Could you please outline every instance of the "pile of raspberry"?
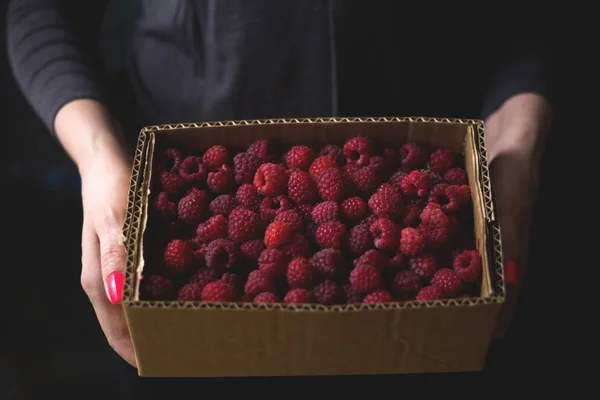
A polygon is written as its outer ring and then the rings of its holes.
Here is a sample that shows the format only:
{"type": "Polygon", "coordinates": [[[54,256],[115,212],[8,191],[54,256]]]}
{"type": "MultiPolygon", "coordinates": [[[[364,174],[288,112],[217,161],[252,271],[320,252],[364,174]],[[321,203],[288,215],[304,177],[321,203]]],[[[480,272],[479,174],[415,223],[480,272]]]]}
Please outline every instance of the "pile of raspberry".
{"type": "Polygon", "coordinates": [[[316,304],[382,303],[413,300],[428,301],[446,298],[478,296],[482,271],[481,258],[474,244],[471,197],[462,156],[444,148],[429,149],[415,143],[406,143],[399,148],[379,147],[367,137],[354,137],[341,146],[330,144],[317,149],[299,145],[283,150],[273,140],[258,140],[238,153],[217,144],[201,154],[187,154],[176,148],[163,149],[154,164],[150,213],[145,248],[145,269],[141,284],[142,299],[150,300],[316,304]]]}

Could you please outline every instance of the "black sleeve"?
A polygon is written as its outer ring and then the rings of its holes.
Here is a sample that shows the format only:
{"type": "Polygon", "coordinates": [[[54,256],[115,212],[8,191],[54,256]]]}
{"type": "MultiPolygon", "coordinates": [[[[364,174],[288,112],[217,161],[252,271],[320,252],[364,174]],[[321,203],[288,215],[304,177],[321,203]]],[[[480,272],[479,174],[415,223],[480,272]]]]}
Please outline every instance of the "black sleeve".
{"type": "Polygon", "coordinates": [[[88,98],[103,101],[99,78],[101,71],[97,50],[97,37],[105,3],[91,0],[74,0],[69,1],[53,0],[12,0],[9,4],[7,14],[7,27],[8,55],[15,79],[31,106],[49,130],[54,134],[54,119],[61,107],[72,100],[83,98],[88,98]]]}

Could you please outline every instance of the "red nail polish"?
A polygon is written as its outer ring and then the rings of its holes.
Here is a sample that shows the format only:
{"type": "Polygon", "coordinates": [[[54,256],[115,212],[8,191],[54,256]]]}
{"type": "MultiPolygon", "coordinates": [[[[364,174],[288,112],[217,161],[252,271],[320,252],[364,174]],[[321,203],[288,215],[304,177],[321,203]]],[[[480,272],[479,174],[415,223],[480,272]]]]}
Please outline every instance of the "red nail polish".
{"type": "Polygon", "coordinates": [[[516,286],[518,285],[518,272],[517,263],[514,261],[506,261],[504,264],[504,278],[505,282],[507,285],[516,286]]]}
{"type": "Polygon", "coordinates": [[[108,275],[107,282],[109,298],[112,304],[118,304],[122,299],[123,295],[124,279],[124,274],[117,272],[108,275]]]}

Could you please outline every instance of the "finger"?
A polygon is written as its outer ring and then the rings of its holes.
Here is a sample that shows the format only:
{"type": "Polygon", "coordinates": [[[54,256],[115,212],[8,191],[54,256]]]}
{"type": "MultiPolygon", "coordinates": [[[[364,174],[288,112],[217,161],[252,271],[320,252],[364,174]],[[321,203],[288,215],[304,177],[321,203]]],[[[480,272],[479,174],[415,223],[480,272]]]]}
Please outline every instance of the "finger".
{"type": "Polygon", "coordinates": [[[106,294],[111,303],[116,304],[121,302],[123,294],[124,280],[124,276],[126,264],[126,253],[124,245],[119,241],[122,231],[122,226],[124,218],[124,214],[108,211],[96,225],[100,243],[100,258],[101,281],[105,283],[106,294]]]}

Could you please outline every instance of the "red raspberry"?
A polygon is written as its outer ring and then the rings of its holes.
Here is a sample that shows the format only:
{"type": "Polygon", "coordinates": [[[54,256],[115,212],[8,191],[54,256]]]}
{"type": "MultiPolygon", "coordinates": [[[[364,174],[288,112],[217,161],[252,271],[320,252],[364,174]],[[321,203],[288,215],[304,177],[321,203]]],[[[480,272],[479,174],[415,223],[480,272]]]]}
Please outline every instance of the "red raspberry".
{"type": "Polygon", "coordinates": [[[200,284],[192,282],[184,285],[179,291],[177,297],[178,301],[188,302],[201,301],[202,299],[202,292],[204,288],[200,284]]]}
{"type": "Polygon", "coordinates": [[[267,248],[278,248],[282,246],[289,241],[290,241],[293,235],[293,232],[291,228],[287,223],[280,221],[277,221],[270,223],[266,230],[264,238],[264,242],[267,248]]]}
{"type": "Polygon", "coordinates": [[[318,197],[318,193],[315,181],[313,179],[308,173],[301,171],[296,171],[291,174],[288,184],[288,191],[289,197],[295,204],[308,204],[316,202],[318,197]]]}
{"type": "Polygon", "coordinates": [[[174,173],[178,172],[180,166],[182,161],[182,156],[178,149],[173,148],[169,148],[162,153],[158,159],[157,164],[157,170],[160,172],[167,172],[174,173]]]}
{"type": "Polygon", "coordinates": [[[416,170],[411,172],[401,181],[400,186],[403,195],[408,196],[417,196],[423,198],[427,197],[432,186],[432,181],[430,176],[428,172],[423,170],[416,170]]]}
{"type": "Polygon", "coordinates": [[[243,206],[247,209],[255,212],[259,211],[261,201],[261,197],[258,193],[255,187],[251,184],[242,184],[238,189],[236,193],[235,199],[239,204],[243,206]]]}
{"type": "Polygon", "coordinates": [[[457,296],[462,288],[462,282],[454,272],[453,270],[444,268],[438,270],[434,275],[431,280],[431,284],[437,287],[442,290],[444,294],[450,297],[454,297],[457,296]]]}
{"type": "Polygon", "coordinates": [[[221,281],[228,283],[233,286],[235,293],[235,297],[237,298],[243,293],[243,289],[245,280],[240,274],[230,273],[224,273],[221,277],[221,281]]]}
{"type": "Polygon", "coordinates": [[[206,285],[201,294],[202,300],[206,302],[227,302],[235,300],[235,290],[234,286],[227,282],[221,280],[219,281],[212,282],[206,285]]]}
{"type": "Polygon", "coordinates": [[[164,252],[164,259],[166,267],[175,275],[185,275],[193,265],[194,257],[190,245],[184,240],[177,239],[168,243],[164,252]]]}
{"type": "Polygon", "coordinates": [[[226,216],[226,217],[230,215],[234,208],[238,206],[237,202],[231,195],[227,194],[223,194],[218,196],[210,202],[209,207],[210,212],[212,215],[216,215],[220,214],[226,216]]]}
{"type": "Polygon", "coordinates": [[[296,209],[302,217],[305,222],[314,222],[312,218],[312,211],[314,208],[314,206],[310,204],[301,204],[296,207],[296,209]]]}
{"type": "Polygon", "coordinates": [[[343,151],[339,146],[331,144],[324,146],[320,151],[318,155],[321,156],[328,156],[335,160],[337,164],[338,165],[342,165],[345,161],[344,154],[343,156],[343,151]]]}
{"type": "Polygon", "coordinates": [[[288,175],[285,167],[281,164],[266,163],[261,165],[258,169],[254,177],[254,185],[260,195],[272,197],[282,195],[286,191],[288,183],[288,175]]]}
{"type": "Polygon", "coordinates": [[[203,156],[202,160],[209,170],[213,171],[217,171],[224,165],[228,164],[230,160],[229,154],[226,148],[220,145],[215,145],[208,149],[203,156]]]}
{"type": "Polygon", "coordinates": [[[252,240],[242,243],[240,247],[240,253],[243,258],[248,261],[258,261],[259,257],[262,252],[266,247],[262,239],[255,239],[257,240],[252,240]]]}
{"type": "Polygon", "coordinates": [[[358,224],[349,231],[347,238],[347,246],[348,250],[353,257],[357,257],[360,256],[369,250],[373,248],[374,244],[374,240],[372,235],[370,229],[369,225],[365,224],[358,224]]]}
{"type": "Polygon", "coordinates": [[[373,156],[375,157],[371,157],[369,162],[369,166],[375,169],[380,176],[387,176],[389,172],[388,167],[385,160],[382,157],[378,156],[373,156]]]}
{"type": "Polygon", "coordinates": [[[236,242],[242,242],[260,237],[264,229],[262,221],[259,215],[241,206],[237,206],[231,213],[229,217],[228,234],[230,239],[236,242]]]}
{"type": "Polygon", "coordinates": [[[422,288],[420,276],[414,272],[409,270],[402,270],[397,273],[394,278],[391,284],[391,289],[400,299],[405,300],[409,299],[415,296],[422,288]]]}
{"type": "Polygon", "coordinates": [[[196,188],[192,188],[189,193],[180,200],[178,204],[178,219],[190,225],[196,225],[202,221],[206,214],[206,207],[208,202],[209,196],[207,192],[196,188]]]}
{"type": "Polygon", "coordinates": [[[417,227],[420,222],[420,215],[423,210],[414,204],[406,204],[403,209],[401,220],[403,225],[409,227],[417,227]]]}
{"type": "Polygon", "coordinates": [[[373,192],[379,186],[381,182],[381,178],[376,169],[370,166],[366,166],[361,168],[355,172],[352,176],[352,181],[357,189],[361,192],[365,194],[369,194],[373,192]]]}
{"type": "Polygon", "coordinates": [[[253,155],[246,153],[239,153],[233,158],[234,168],[234,177],[235,183],[239,185],[246,184],[252,184],[257,170],[261,164],[261,160],[253,155]]]}
{"type": "Polygon", "coordinates": [[[286,164],[288,168],[292,170],[296,169],[304,171],[308,171],[314,159],[314,153],[309,147],[305,146],[295,146],[290,149],[286,155],[286,164]]]}
{"type": "Polygon", "coordinates": [[[337,203],[333,201],[326,201],[318,204],[314,207],[311,213],[312,219],[318,226],[327,222],[333,222],[339,220],[339,207],[337,203]]]}
{"type": "Polygon", "coordinates": [[[352,178],[353,174],[359,170],[361,168],[356,164],[346,164],[341,167],[341,169],[342,175],[345,183],[348,182],[352,182],[352,178]]]}
{"type": "Polygon", "coordinates": [[[222,165],[220,169],[216,172],[208,172],[207,185],[211,192],[218,194],[225,193],[231,190],[235,184],[234,179],[234,174],[232,168],[226,165],[222,165]]]}
{"type": "Polygon", "coordinates": [[[168,194],[170,196],[178,196],[184,191],[185,187],[185,183],[182,177],[178,175],[172,173],[166,172],[162,172],[159,177],[161,190],[168,194]]]}
{"type": "Polygon", "coordinates": [[[370,265],[382,270],[387,265],[388,261],[385,255],[381,252],[373,249],[366,252],[361,256],[355,260],[354,265],[357,266],[364,264],[370,265]]]}
{"type": "Polygon", "coordinates": [[[351,304],[362,303],[363,299],[363,295],[358,292],[354,289],[350,283],[348,283],[343,286],[346,298],[346,302],[347,304],[351,304]]]}
{"type": "Polygon", "coordinates": [[[160,275],[152,275],[143,278],[142,283],[142,291],[147,298],[153,300],[169,300],[173,298],[175,293],[174,290],[174,286],[172,281],[160,275]]]}
{"type": "Polygon", "coordinates": [[[378,290],[369,294],[363,299],[363,303],[368,304],[384,303],[388,303],[393,301],[392,295],[386,290],[378,290]]]}
{"type": "Polygon", "coordinates": [[[201,184],[205,182],[207,178],[208,173],[208,169],[202,162],[201,157],[191,156],[186,158],[182,161],[178,170],[179,174],[187,184],[201,184]]]}
{"type": "Polygon", "coordinates": [[[292,204],[288,198],[288,197],[284,195],[273,197],[265,197],[262,201],[259,208],[260,210],[260,215],[263,220],[267,222],[273,221],[278,214],[282,212],[290,210],[292,208],[292,204]]]}
{"type": "Polygon", "coordinates": [[[401,185],[402,181],[409,175],[405,171],[399,170],[398,170],[390,177],[389,182],[392,185],[398,190],[401,191],[401,185]]]}
{"type": "Polygon", "coordinates": [[[356,164],[361,167],[367,165],[368,165],[370,159],[374,152],[373,150],[373,146],[369,138],[365,137],[356,137],[349,140],[344,144],[343,151],[345,159],[347,163],[356,164]]]}
{"type": "Polygon", "coordinates": [[[276,284],[274,280],[259,270],[255,270],[249,273],[244,289],[245,294],[251,296],[255,296],[262,292],[274,292],[276,288],[276,284]]]}
{"type": "Polygon", "coordinates": [[[429,170],[429,174],[432,182],[432,187],[439,184],[446,183],[440,174],[430,171],[429,170]]]}
{"type": "Polygon", "coordinates": [[[455,185],[459,186],[468,184],[468,179],[467,174],[465,170],[461,168],[451,168],[445,172],[443,179],[450,185],[455,185]]]}
{"type": "Polygon", "coordinates": [[[344,219],[349,222],[358,221],[366,215],[367,211],[367,205],[364,200],[359,197],[352,197],[343,201],[341,205],[341,213],[344,219]]]}
{"type": "Polygon", "coordinates": [[[174,202],[170,201],[167,192],[161,192],[156,196],[154,204],[154,209],[157,215],[164,219],[169,219],[174,218],[177,214],[178,207],[174,202]]]}
{"type": "Polygon", "coordinates": [[[314,160],[309,168],[309,174],[314,178],[318,177],[319,174],[323,171],[330,168],[338,168],[339,166],[337,162],[332,158],[328,156],[320,156],[314,160]]]}
{"type": "Polygon", "coordinates": [[[277,303],[280,301],[278,297],[278,296],[273,293],[269,292],[263,292],[258,294],[253,298],[254,303],[262,304],[277,303]]]}
{"type": "Polygon", "coordinates": [[[190,283],[198,283],[201,287],[200,291],[209,283],[217,280],[217,275],[212,269],[206,268],[202,268],[197,271],[190,279],[190,283]]]}
{"type": "Polygon", "coordinates": [[[344,188],[342,176],[340,170],[337,168],[328,168],[319,173],[316,179],[316,183],[319,195],[325,201],[334,201],[338,202],[342,200],[344,196],[344,188]]]}
{"type": "Polygon", "coordinates": [[[396,252],[392,258],[388,259],[388,262],[386,268],[392,270],[398,270],[403,268],[406,260],[406,257],[400,252],[396,252]]]}
{"type": "Polygon", "coordinates": [[[323,248],[340,249],[341,247],[347,231],[346,227],[344,224],[337,222],[327,222],[323,224],[318,226],[315,233],[315,238],[318,244],[323,248]]]}
{"type": "Polygon", "coordinates": [[[309,257],[311,253],[310,246],[308,240],[301,234],[295,234],[289,242],[284,245],[281,249],[285,252],[288,257],[292,259],[298,257],[309,257]]]}
{"type": "Polygon", "coordinates": [[[432,278],[436,271],[438,267],[437,262],[435,257],[430,254],[421,254],[410,259],[409,264],[411,270],[421,277],[426,278],[432,278]]]}
{"type": "Polygon", "coordinates": [[[227,236],[228,228],[228,223],[227,218],[220,214],[215,216],[211,217],[203,223],[199,224],[195,234],[204,242],[210,242],[216,239],[220,238],[224,238],[227,236]]]}
{"type": "Polygon", "coordinates": [[[316,286],[315,286],[312,293],[314,298],[318,304],[329,305],[342,304],[345,298],[345,294],[343,289],[340,285],[333,281],[329,280],[325,280],[316,286]]]}
{"type": "Polygon", "coordinates": [[[286,270],[289,259],[283,251],[278,249],[269,249],[267,248],[261,252],[258,262],[259,268],[266,276],[273,277],[281,276],[286,274],[286,270]]]}
{"type": "Polygon", "coordinates": [[[425,247],[425,243],[424,239],[421,234],[418,230],[413,228],[409,227],[402,229],[400,237],[400,251],[404,254],[408,256],[415,256],[421,252],[425,247]]]}
{"type": "Polygon", "coordinates": [[[304,229],[304,225],[302,217],[295,209],[291,209],[279,212],[275,217],[275,221],[281,221],[287,223],[291,228],[293,233],[296,234],[301,233],[304,229]]]}
{"type": "Polygon", "coordinates": [[[383,218],[395,219],[401,215],[403,204],[402,196],[391,184],[382,184],[377,190],[377,192],[370,197],[368,201],[368,204],[370,208],[378,217],[383,218]]]}
{"type": "Polygon", "coordinates": [[[201,240],[197,237],[194,237],[187,242],[191,246],[193,255],[196,260],[201,262],[204,266],[205,264],[205,259],[207,244],[201,240]]]}
{"type": "Polygon", "coordinates": [[[308,290],[301,288],[297,288],[295,289],[291,289],[285,296],[283,301],[287,304],[307,304],[312,302],[312,294],[308,290]]]}
{"type": "Polygon", "coordinates": [[[416,300],[421,301],[431,301],[443,298],[443,294],[442,290],[435,286],[431,285],[431,286],[424,287],[424,288],[420,290],[416,297],[416,300]]]}
{"type": "Polygon", "coordinates": [[[369,214],[358,223],[357,225],[367,225],[368,229],[378,218],[377,215],[373,214],[369,214]]]}
{"type": "Polygon", "coordinates": [[[315,276],[315,272],[310,262],[307,258],[303,257],[299,257],[292,260],[287,267],[287,279],[288,283],[291,288],[309,288],[312,284],[314,280],[315,276]]]}
{"type": "Polygon", "coordinates": [[[480,279],[482,271],[482,261],[479,252],[474,250],[467,251],[464,251],[457,256],[456,257],[453,262],[453,269],[457,277],[465,283],[474,283],[480,279]]]}
{"type": "Polygon", "coordinates": [[[427,242],[429,244],[433,246],[440,246],[446,243],[450,239],[451,230],[450,221],[439,205],[435,203],[428,203],[422,212],[420,218],[422,222],[419,225],[418,229],[427,242]]]}
{"type": "Polygon", "coordinates": [[[207,266],[215,271],[222,271],[231,270],[236,267],[240,257],[238,248],[232,241],[224,239],[216,239],[207,245],[207,250],[205,258],[207,266]]]}
{"type": "Polygon", "coordinates": [[[332,249],[323,249],[313,255],[310,259],[310,263],[317,272],[327,279],[340,279],[346,276],[348,271],[345,259],[343,254],[340,250],[332,249]]]}
{"type": "Polygon", "coordinates": [[[425,167],[427,160],[427,153],[425,149],[418,145],[414,143],[407,143],[400,147],[399,152],[401,166],[404,171],[408,171],[419,168],[425,167]]]}
{"type": "Polygon", "coordinates": [[[350,283],[355,290],[360,293],[367,294],[379,288],[382,284],[381,270],[376,267],[366,264],[362,264],[355,267],[350,274],[350,283]]]}
{"type": "Polygon", "coordinates": [[[262,139],[254,142],[248,147],[247,152],[248,153],[258,158],[264,162],[272,162],[277,159],[277,149],[274,143],[268,139],[262,139]]]}
{"type": "Polygon", "coordinates": [[[455,154],[451,151],[447,149],[438,149],[431,154],[429,160],[429,164],[430,170],[436,173],[440,174],[444,174],[448,170],[454,166],[455,160],[455,154]]]}
{"type": "Polygon", "coordinates": [[[384,250],[397,250],[400,237],[400,227],[392,221],[386,218],[380,218],[372,224],[370,228],[370,231],[374,239],[374,244],[376,248],[384,250]]]}
{"type": "Polygon", "coordinates": [[[457,211],[460,206],[460,203],[458,199],[458,192],[453,188],[457,188],[446,184],[438,184],[432,188],[428,201],[431,203],[435,203],[439,204],[443,212],[449,213],[457,211]]]}

